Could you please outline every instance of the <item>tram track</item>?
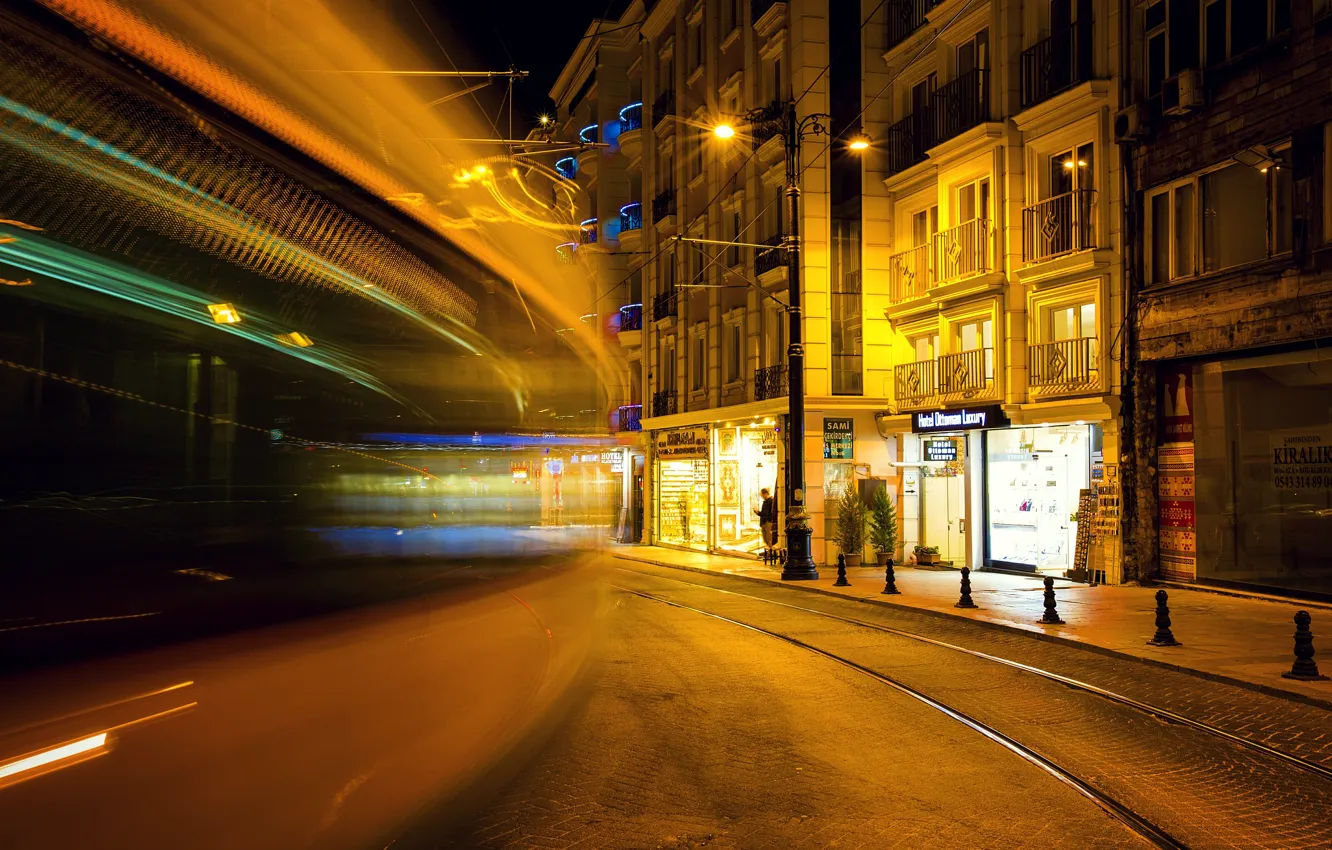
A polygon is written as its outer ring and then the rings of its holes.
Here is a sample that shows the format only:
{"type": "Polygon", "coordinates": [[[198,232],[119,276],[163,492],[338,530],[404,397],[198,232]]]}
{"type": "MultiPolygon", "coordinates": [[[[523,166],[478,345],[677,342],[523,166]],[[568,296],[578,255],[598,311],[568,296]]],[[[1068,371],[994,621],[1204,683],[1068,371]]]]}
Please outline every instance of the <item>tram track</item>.
{"type": "Polygon", "coordinates": [[[1193,729],[1275,759],[1288,765],[1332,781],[1332,769],[1260,742],[1233,733],[1219,727],[1093,684],[1038,667],[965,647],[913,632],[834,613],[675,577],[621,567],[615,567],[620,571],[764,603],[842,623],[923,643],[1031,674],[1081,692],[1088,693],[1163,721],[1193,729]]]}
{"type": "MultiPolygon", "coordinates": [[[[654,594],[618,585],[611,585],[618,590],[641,598],[698,614],[772,638],[804,650],[872,679],[943,714],[1021,758],[1070,788],[1120,822],[1133,833],[1154,846],[1168,850],[1183,850],[1188,847],[1164,829],[1076,775],[1045,755],[991,726],[892,677],[840,655],[814,645],[795,637],[654,594]]],[[[665,578],[632,570],[624,571],[648,577],[665,578]]],[[[681,582],[696,587],[708,587],[687,582],[681,582]]]]}

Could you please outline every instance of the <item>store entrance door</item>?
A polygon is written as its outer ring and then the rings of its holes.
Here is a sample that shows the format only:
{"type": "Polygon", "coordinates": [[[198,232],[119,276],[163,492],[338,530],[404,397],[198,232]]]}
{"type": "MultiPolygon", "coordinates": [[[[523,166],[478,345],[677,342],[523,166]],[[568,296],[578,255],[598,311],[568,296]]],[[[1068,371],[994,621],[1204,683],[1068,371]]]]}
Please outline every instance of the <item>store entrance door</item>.
{"type": "Polygon", "coordinates": [[[922,466],[922,545],[938,548],[940,560],[958,568],[968,566],[967,527],[967,493],[965,469],[966,436],[931,436],[922,438],[921,456],[924,462],[922,466]]]}

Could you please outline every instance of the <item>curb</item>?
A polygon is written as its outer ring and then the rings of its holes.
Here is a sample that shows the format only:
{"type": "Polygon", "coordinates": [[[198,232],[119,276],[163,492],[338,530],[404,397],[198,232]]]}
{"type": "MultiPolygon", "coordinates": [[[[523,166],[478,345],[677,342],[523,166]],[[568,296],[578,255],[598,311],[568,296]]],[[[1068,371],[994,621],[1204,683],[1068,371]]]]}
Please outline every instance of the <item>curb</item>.
{"type": "MultiPolygon", "coordinates": [[[[1332,698],[1322,698],[1224,675],[1213,673],[1050,634],[1034,632],[1006,625],[930,609],[916,607],[872,597],[855,597],[822,588],[792,583],[777,586],[852,602],[857,602],[930,616],[955,622],[963,622],[982,627],[1110,657],[1190,675],[1204,680],[1225,684],[1273,697],[1332,711],[1332,698]]],[[[717,575],[741,581],[770,586],[777,583],[771,580],[752,576],[724,573],[699,567],[671,563],[616,552],[613,557],[620,560],[648,564],[664,568],[709,575],[717,575]]]]}

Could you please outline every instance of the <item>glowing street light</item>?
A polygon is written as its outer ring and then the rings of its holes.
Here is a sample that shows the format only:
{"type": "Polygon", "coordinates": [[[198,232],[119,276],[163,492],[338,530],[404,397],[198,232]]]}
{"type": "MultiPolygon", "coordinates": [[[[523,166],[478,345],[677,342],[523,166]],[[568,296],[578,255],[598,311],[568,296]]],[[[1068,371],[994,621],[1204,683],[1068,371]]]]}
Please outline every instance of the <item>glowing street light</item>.
{"type": "Polygon", "coordinates": [[[241,317],[239,313],[233,305],[225,303],[221,304],[212,304],[208,305],[208,309],[214,321],[219,324],[235,324],[240,323],[241,317]]]}
{"type": "Polygon", "coordinates": [[[859,152],[871,148],[871,142],[867,136],[861,134],[852,138],[848,146],[850,150],[859,152]]]}
{"type": "Polygon", "coordinates": [[[735,130],[731,125],[723,123],[716,126],[713,131],[715,136],[721,139],[729,139],[735,136],[735,130]]]}

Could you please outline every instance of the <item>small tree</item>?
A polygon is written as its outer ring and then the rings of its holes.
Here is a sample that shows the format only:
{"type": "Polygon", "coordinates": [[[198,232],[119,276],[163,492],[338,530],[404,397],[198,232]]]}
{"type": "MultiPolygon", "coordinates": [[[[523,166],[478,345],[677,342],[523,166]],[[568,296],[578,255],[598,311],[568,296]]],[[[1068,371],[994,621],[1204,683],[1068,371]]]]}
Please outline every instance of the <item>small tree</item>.
{"type": "Polygon", "coordinates": [[[885,487],[877,491],[870,507],[869,521],[870,527],[870,541],[876,552],[887,553],[891,557],[896,551],[898,530],[895,509],[885,487]]]}
{"type": "Polygon", "coordinates": [[[837,520],[837,530],[835,542],[844,555],[860,555],[864,547],[867,510],[853,483],[848,484],[842,495],[836,500],[837,520]]]}

